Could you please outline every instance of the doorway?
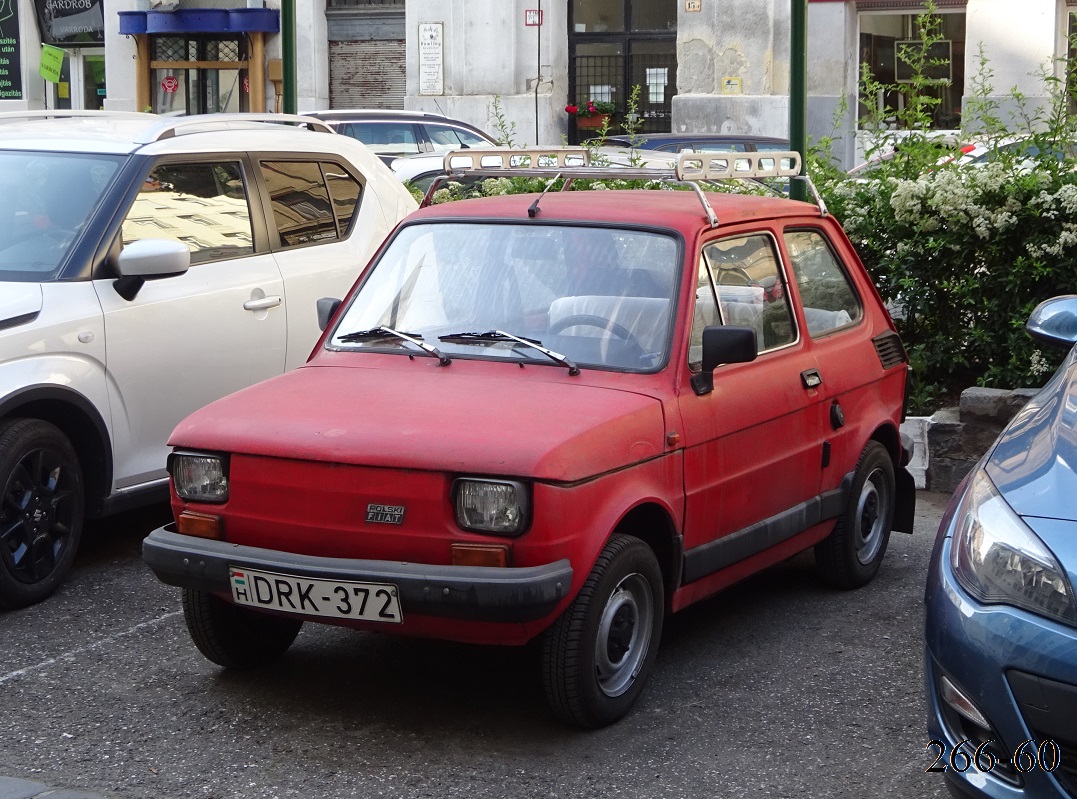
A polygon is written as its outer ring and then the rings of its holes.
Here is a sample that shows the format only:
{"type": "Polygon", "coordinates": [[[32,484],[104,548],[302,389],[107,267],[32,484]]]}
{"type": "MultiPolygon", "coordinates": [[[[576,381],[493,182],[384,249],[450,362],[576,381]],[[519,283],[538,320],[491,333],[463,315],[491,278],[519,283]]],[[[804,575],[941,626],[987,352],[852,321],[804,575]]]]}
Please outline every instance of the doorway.
{"type": "MultiPolygon", "coordinates": [[[[618,107],[611,124],[611,132],[620,132],[632,87],[640,86],[637,112],[640,116],[640,134],[671,131],[671,99],[676,90],[676,32],[678,0],[572,0],[569,13],[569,98],[571,103],[583,105],[589,100],[612,102],[618,107]]],[[[572,141],[578,142],[581,137],[573,119],[569,134],[572,141]]]]}
{"type": "Polygon", "coordinates": [[[103,110],[106,97],[105,68],[105,57],[103,49],[70,49],[65,51],[59,82],[49,84],[49,104],[51,108],[70,110],[103,110]]]}

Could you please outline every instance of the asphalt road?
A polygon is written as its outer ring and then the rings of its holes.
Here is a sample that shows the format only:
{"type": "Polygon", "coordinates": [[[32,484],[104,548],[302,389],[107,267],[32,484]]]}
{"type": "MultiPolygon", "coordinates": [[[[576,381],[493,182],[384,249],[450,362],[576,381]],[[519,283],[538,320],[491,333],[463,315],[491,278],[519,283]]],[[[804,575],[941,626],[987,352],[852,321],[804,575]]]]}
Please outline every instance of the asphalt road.
{"type": "Polygon", "coordinates": [[[635,711],[620,723],[595,733],[566,729],[544,707],[535,651],[464,646],[367,634],[308,624],[282,663],[257,673],[226,674],[202,658],[187,636],[176,591],[158,583],[138,558],[142,536],[167,518],[166,507],[110,519],[88,530],[71,582],[41,606],[0,614],[0,775],[106,797],[174,799],[401,797],[535,797],[542,799],[577,797],[816,797],[940,799],[946,795],[937,774],[930,774],[921,685],[922,593],[928,555],[946,496],[920,492],[916,535],[894,535],[882,571],[869,587],[846,594],[824,589],[815,578],[810,554],[796,557],[668,620],[654,676],[635,711]]]}

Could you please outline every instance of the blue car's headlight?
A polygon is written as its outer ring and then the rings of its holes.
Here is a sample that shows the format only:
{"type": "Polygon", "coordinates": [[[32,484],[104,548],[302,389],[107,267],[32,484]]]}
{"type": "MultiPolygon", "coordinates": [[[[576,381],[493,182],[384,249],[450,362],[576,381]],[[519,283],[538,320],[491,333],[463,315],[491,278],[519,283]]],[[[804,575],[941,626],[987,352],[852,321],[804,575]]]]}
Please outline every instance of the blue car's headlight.
{"type": "Polygon", "coordinates": [[[985,471],[980,469],[972,477],[955,518],[956,526],[951,552],[951,561],[956,578],[971,595],[982,602],[1008,604],[1072,625],[1077,625],[1077,609],[1073,589],[1055,558],[1043,543],[1009,506],[998,492],[985,471]]]}

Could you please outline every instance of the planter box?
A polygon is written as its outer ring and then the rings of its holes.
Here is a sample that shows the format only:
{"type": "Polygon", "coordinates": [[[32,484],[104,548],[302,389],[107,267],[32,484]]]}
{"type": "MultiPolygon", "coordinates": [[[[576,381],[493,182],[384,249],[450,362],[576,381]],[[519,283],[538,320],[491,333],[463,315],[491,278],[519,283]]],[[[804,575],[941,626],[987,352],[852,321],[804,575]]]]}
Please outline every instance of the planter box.
{"type": "Polygon", "coordinates": [[[602,127],[609,118],[608,113],[588,116],[578,116],[576,120],[577,129],[598,129],[602,127]]]}

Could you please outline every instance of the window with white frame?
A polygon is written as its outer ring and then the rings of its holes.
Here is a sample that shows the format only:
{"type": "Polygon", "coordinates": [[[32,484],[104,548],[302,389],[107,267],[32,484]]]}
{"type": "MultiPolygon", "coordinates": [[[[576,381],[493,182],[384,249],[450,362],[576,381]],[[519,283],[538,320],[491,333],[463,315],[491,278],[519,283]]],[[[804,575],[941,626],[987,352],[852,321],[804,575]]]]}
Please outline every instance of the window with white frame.
{"type": "MultiPolygon", "coordinates": [[[[878,124],[893,129],[904,127],[899,112],[905,108],[913,91],[913,48],[923,47],[924,38],[920,33],[917,13],[864,12],[859,15],[860,35],[860,74],[866,70],[882,87],[864,97],[864,85],[858,85],[859,115],[860,128],[878,124]]],[[[926,83],[917,90],[939,101],[930,110],[931,129],[954,130],[960,128],[962,96],[965,90],[964,58],[966,13],[940,11],[934,18],[937,24],[922,70],[926,83]]]]}

